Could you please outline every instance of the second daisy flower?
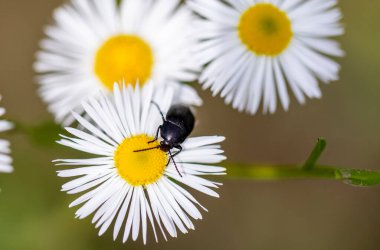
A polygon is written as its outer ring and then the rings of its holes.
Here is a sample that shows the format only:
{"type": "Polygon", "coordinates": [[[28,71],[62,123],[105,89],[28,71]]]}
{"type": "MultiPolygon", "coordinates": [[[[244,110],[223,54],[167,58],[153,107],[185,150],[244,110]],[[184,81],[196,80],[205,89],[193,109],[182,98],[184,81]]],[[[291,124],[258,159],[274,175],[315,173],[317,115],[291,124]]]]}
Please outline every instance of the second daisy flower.
{"type": "Polygon", "coordinates": [[[224,2],[216,0],[189,0],[188,5],[204,19],[198,20],[195,29],[195,34],[199,43],[195,52],[195,56],[200,63],[207,66],[199,79],[205,88],[211,88],[213,94],[220,94],[228,104],[232,103],[233,107],[239,110],[255,114],[262,101],[264,112],[274,113],[276,109],[278,96],[284,109],[288,110],[289,104],[288,85],[300,103],[305,103],[305,95],[310,98],[318,98],[322,96],[318,84],[318,80],[327,83],[338,79],[339,65],[330,58],[330,56],[340,56],[344,54],[338,43],[330,38],[343,34],[343,29],[339,22],[342,14],[336,6],[337,0],[310,0],[306,1],[292,0],[229,0],[224,2]]]}
{"type": "Polygon", "coordinates": [[[42,50],[38,52],[35,68],[39,74],[40,93],[44,101],[48,103],[50,111],[54,114],[57,121],[68,125],[74,120],[70,115],[71,110],[82,111],[80,104],[84,97],[97,95],[100,89],[107,91],[112,91],[114,82],[124,81],[128,84],[138,82],[144,84],[151,79],[156,84],[169,84],[176,88],[176,101],[186,104],[197,105],[201,104],[200,98],[192,88],[178,82],[190,82],[196,79],[199,68],[191,56],[191,52],[196,40],[190,35],[188,27],[193,19],[193,14],[186,6],[180,5],[180,0],[123,0],[118,6],[116,0],[72,0],[70,4],[66,4],[56,10],[53,16],[55,23],[44,30],[47,36],[40,44],[42,50]]]}

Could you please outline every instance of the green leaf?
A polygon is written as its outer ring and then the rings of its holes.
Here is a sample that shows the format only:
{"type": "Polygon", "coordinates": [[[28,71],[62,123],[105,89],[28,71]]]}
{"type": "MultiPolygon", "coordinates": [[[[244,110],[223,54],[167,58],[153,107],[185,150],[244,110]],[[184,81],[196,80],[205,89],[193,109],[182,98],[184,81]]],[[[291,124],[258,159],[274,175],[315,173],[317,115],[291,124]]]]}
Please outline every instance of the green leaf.
{"type": "Polygon", "coordinates": [[[336,169],[337,173],[339,174],[342,181],[347,184],[355,186],[366,187],[372,186],[380,184],[380,172],[376,171],[367,170],[349,169],[336,169]]]}

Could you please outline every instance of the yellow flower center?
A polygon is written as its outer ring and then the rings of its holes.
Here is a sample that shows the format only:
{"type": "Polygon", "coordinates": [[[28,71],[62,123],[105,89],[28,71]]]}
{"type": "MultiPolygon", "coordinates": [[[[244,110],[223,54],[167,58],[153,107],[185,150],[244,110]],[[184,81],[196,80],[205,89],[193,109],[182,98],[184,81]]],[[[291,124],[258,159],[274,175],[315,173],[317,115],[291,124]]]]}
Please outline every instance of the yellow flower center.
{"type": "Polygon", "coordinates": [[[242,42],[253,52],[258,55],[275,56],[284,51],[288,46],[293,36],[291,23],[286,13],[269,3],[261,3],[253,6],[244,12],[240,19],[238,27],[239,36],[242,42]]]}
{"type": "Polygon", "coordinates": [[[159,148],[141,152],[134,152],[135,150],[139,150],[154,147],[159,145],[158,141],[149,144],[147,143],[155,138],[143,134],[125,139],[118,147],[115,152],[114,159],[116,167],[120,176],[133,186],[138,186],[151,184],[157,181],[164,173],[167,164],[168,158],[167,154],[159,148]]]}
{"type": "Polygon", "coordinates": [[[108,89],[112,90],[114,82],[120,82],[123,80],[128,84],[135,84],[138,80],[141,85],[151,76],[153,65],[153,52],[149,45],[142,39],[137,36],[131,35],[117,35],[107,40],[98,50],[95,57],[94,69],[96,74],[100,80],[108,89]]]}

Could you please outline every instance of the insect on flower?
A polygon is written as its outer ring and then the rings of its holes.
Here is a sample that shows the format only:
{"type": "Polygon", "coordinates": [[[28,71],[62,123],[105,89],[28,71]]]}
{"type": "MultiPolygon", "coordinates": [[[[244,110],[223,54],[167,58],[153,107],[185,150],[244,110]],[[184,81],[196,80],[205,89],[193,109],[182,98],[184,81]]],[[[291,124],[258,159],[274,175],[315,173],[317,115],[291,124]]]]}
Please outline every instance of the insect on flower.
{"type": "Polygon", "coordinates": [[[83,159],[59,159],[55,161],[57,165],[65,165],[71,168],[57,171],[60,177],[74,178],[63,185],[62,190],[71,194],[82,193],[70,206],[82,205],[76,212],[76,217],[83,219],[93,214],[93,222],[99,230],[99,235],[103,235],[112,226],[114,240],[121,234],[123,243],[129,239],[136,240],[141,234],[144,244],[147,242],[148,227],[150,223],[156,241],[158,241],[158,229],[162,232],[163,237],[167,240],[167,233],[172,237],[177,237],[179,232],[186,233],[196,228],[191,220],[203,219],[199,208],[206,210],[191,194],[189,190],[195,190],[213,197],[220,197],[215,190],[222,184],[205,178],[206,175],[225,175],[225,168],[215,165],[226,159],[219,143],[226,139],[222,136],[187,137],[193,126],[193,117],[187,108],[180,108],[173,104],[175,90],[170,87],[159,87],[152,83],[134,87],[114,83],[113,95],[101,95],[99,99],[91,98],[83,104],[84,114],[72,113],[83,128],[68,128],[69,136],[62,135],[62,139],[58,143],[71,148],[94,155],[83,159]],[[139,153],[133,151],[150,147],[157,149],[139,153]],[[174,165],[174,161],[186,175],[180,176],[174,165]],[[156,139],[160,132],[164,142],[160,142],[156,139]],[[179,157],[175,155],[179,147],[183,148],[179,157]],[[160,114],[152,104],[153,100],[159,108],[160,114]],[[168,151],[176,147],[170,156],[164,149],[168,151]],[[182,124],[179,119],[185,120],[182,124]],[[172,128],[175,124],[177,129],[172,128]]]}
{"type": "Polygon", "coordinates": [[[139,150],[135,150],[134,152],[141,152],[159,148],[165,152],[169,153],[170,157],[167,164],[172,160],[179,175],[182,176],[178,169],[177,165],[173,157],[177,155],[183,150],[181,145],[191,133],[194,127],[195,118],[189,107],[180,104],[174,105],[170,108],[166,116],[166,119],[157,103],[152,102],[157,108],[161,115],[163,122],[163,124],[158,127],[154,140],[147,142],[152,143],[157,141],[159,133],[163,139],[158,146],[139,150]],[[179,150],[172,155],[171,149],[175,148],[179,150]]]}

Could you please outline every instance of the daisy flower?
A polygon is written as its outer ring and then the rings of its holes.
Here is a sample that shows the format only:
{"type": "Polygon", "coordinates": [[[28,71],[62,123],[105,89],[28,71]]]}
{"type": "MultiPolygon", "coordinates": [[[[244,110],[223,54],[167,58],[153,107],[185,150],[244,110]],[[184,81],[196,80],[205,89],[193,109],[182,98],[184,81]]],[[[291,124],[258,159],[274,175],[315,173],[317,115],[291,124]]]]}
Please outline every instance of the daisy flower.
{"type": "Polygon", "coordinates": [[[337,80],[340,66],[330,58],[345,55],[338,43],[331,38],[342,35],[344,31],[339,22],[342,17],[340,10],[336,6],[337,0],[228,0],[224,1],[212,0],[189,0],[188,5],[203,18],[198,19],[195,29],[198,42],[194,57],[203,65],[207,65],[200,77],[200,81],[204,88],[210,88],[214,95],[220,94],[228,105],[232,103],[233,108],[255,114],[262,101],[264,113],[276,111],[278,96],[284,109],[288,111],[289,101],[288,88],[293,92],[296,98],[302,105],[305,101],[305,96],[312,98],[321,98],[321,92],[318,85],[318,81],[325,83],[337,80]]]}
{"type": "Polygon", "coordinates": [[[99,235],[103,234],[113,223],[113,234],[115,241],[120,232],[124,243],[130,236],[135,241],[141,232],[144,244],[146,243],[148,223],[152,227],[156,241],[158,229],[167,240],[166,232],[173,237],[177,237],[177,231],[187,233],[189,229],[195,229],[191,219],[202,219],[199,208],[206,210],[186,189],[191,188],[213,197],[219,197],[213,189],[222,184],[204,178],[205,175],[225,175],[225,169],[214,165],[225,159],[219,145],[225,137],[212,136],[189,138],[182,144],[183,151],[174,157],[179,173],[167,153],[158,148],[142,152],[135,152],[142,149],[158,146],[160,142],[147,143],[154,139],[158,126],[163,123],[161,116],[156,106],[152,105],[153,99],[165,114],[172,103],[174,92],[171,87],[156,87],[151,84],[146,84],[141,88],[137,85],[134,90],[130,85],[121,89],[115,84],[113,96],[102,96],[98,99],[90,98],[88,102],[83,102],[84,115],[91,117],[90,122],[75,112],[73,116],[83,126],[86,132],[73,128],[66,128],[72,137],[63,136],[59,143],[65,146],[94,155],[94,158],[82,159],[62,159],[56,161],[58,165],[75,166],[75,168],[58,171],[58,176],[76,178],[63,185],[62,190],[70,194],[84,193],[69,206],[83,205],[76,211],[76,217],[82,219],[94,213],[92,222],[96,224],[96,228],[100,228],[99,235]]]}
{"type": "MultiPolygon", "coordinates": [[[[8,141],[3,139],[0,139],[0,172],[2,172],[9,173],[13,171],[12,163],[12,159],[9,155],[10,151],[9,145],[10,145],[8,141]]],[[[0,119],[0,132],[3,132],[8,130],[12,128],[13,126],[10,122],[3,120],[0,119]]],[[[0,117],[4,115],[6,111],[3,107],[0,107],[0,117]]],[[[1,101],[1,97],[0,95],[0,99],[1,101]]]]}
{"type": "Polygon", "coordinates": [[[118,5],[116,0],[73,0],[56,10],[53,15],[54,23],[45,29],[46,38],[40,42],[41,49],[37,54],[37,58],[34,67],[39,74],[37,80],[40,86],[40,94],[42,98],[48,105],[49,111],[54,114],[56,121],[67,125],[74,121],[70,113],[73,109],[80,113],[82,109],[80,104],[84,97],[97,95],[99,89],[112,93],[113,83],[125,81],[128,85],[138,82],[142,85],[151,80],[157,84],[165,84],[172,85],[177,91],[176,102],[193,105],[201,105],[201,100],[194,89],[189,86],[178,82],[190,82],[197,79],[197,72],[201,69],[191,56],[191,51],[196,42],[188,28],[193,17],[193,12],[176,0],[124,0],[118,5]]]}

